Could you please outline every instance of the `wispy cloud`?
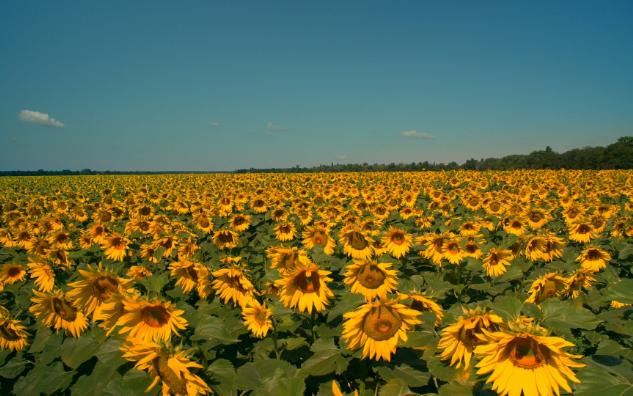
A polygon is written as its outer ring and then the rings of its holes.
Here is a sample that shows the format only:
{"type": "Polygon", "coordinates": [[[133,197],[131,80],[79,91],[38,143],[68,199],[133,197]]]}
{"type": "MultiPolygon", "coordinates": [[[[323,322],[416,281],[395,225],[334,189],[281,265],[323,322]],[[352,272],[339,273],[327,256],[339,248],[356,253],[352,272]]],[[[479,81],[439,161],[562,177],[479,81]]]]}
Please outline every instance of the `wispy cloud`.
{"type": "Polygon", "coordinates": [[[30,123],[34,123],[47,126],[59,128],[62,128],[66,125],[64,123],[49,116],[48,114],[32,110],[24,109],[19,114],[19,118],[24,122],[30,123]]]}
{"type": "Polygon", "coordinates": [[[215,121],[210,123],[213,128],[217,128],[221,126],[221,124],[219,122],[215,121]]]}
{"type": "Polygon", "coordinates": [[[414,130],[406,130],[408,131],[403,131],[399,134],[404,137],[408,137],[420,139],[432,139],[434,138],[432,134],[425,132],[421,132],[414,130]]]}
{"type": "Polygon", "coordinates": [[[266,127],[267,131],[272,132],[276,132],[287,131],[287,128],[284,126],[280,124],[270,121],[268,121],[266,125],[266,127]]]}

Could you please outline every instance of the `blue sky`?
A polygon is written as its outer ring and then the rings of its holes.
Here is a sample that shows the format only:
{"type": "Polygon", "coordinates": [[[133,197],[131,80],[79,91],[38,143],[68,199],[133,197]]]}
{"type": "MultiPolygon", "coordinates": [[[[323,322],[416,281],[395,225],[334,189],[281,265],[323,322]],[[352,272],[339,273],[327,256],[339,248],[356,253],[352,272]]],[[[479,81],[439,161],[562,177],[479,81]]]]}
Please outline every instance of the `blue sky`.
{"type": "Polygon", "coordinates": [[[590,145],[606,145],[633,131],[633,1],[432,2],[420,1],[320,1],[316,2],[154,1],[13,1],[0,3],[0,170],[27,169],[206,170],[360,162],[463,161],[467,159],[529,152],[549,145],[558,151],[590,145]]]}

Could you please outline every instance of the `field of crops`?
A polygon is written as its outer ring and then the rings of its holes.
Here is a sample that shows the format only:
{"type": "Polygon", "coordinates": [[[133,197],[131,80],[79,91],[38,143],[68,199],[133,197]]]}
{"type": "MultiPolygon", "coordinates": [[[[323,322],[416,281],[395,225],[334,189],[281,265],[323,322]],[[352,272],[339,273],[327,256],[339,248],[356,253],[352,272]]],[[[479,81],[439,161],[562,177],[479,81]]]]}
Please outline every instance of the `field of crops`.
{"type": "Polygon", "coordinates": [[[405,394],[484,395],[633,395],[633,171],[534,171],[310,174],[248,174],[42,177],[0,178],[0,394],[139,395],[143,394],[298,395],[401,395],[405,394]]]}

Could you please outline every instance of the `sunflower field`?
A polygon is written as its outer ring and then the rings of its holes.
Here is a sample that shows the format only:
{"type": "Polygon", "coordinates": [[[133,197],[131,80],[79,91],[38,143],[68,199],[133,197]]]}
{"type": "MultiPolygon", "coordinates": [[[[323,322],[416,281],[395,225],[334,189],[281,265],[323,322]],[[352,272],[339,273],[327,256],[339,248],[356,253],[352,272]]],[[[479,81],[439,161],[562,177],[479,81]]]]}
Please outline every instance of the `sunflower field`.
{"type": "Polygon", "coordinates": [[[203,395],[455,395],[633,395],[633,171],[529,171],[476,171],[394,173],[230,174],[38,177],[5,177],[0,179],[0,394],[33,395],[203,395]]]}

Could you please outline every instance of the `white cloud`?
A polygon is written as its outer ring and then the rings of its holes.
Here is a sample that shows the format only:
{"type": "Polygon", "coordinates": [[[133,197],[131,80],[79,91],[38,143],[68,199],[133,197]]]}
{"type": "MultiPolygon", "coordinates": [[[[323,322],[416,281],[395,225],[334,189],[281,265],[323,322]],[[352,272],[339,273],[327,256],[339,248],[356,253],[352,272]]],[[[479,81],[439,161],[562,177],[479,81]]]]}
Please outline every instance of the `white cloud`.
{"type": "Polygon", "coordinates": [[[65,125],[64,123],[49,116],[48,114],[26,109],[24,109],[19,113],[19,117],[23,122],[40,124],[42,125],[59,128],[63,128],[65,125]]]}
{"type": "Polygon", "coordinates": [[[406,130],[408,131],[403,131],[399,134],[404,137],[409,137],[421,139],[433,139],[433,135],[429,133],[425,132],[421,132],[414,130],[406,130]]]}
{"type": "Polygon", "coordinates": [[[286,130],[288,129],[286,127],[280,124],[272,122],[273,121],[268,121],[266,125],[266,129],[271,132],[287,131],[286,130]]]}
{"type": "Polygon", "coordinates": [[[221,124],[219,122],[215,121],[211,123],[211,125],[213,128],[217,128],[220,127],[221,124]]]}

